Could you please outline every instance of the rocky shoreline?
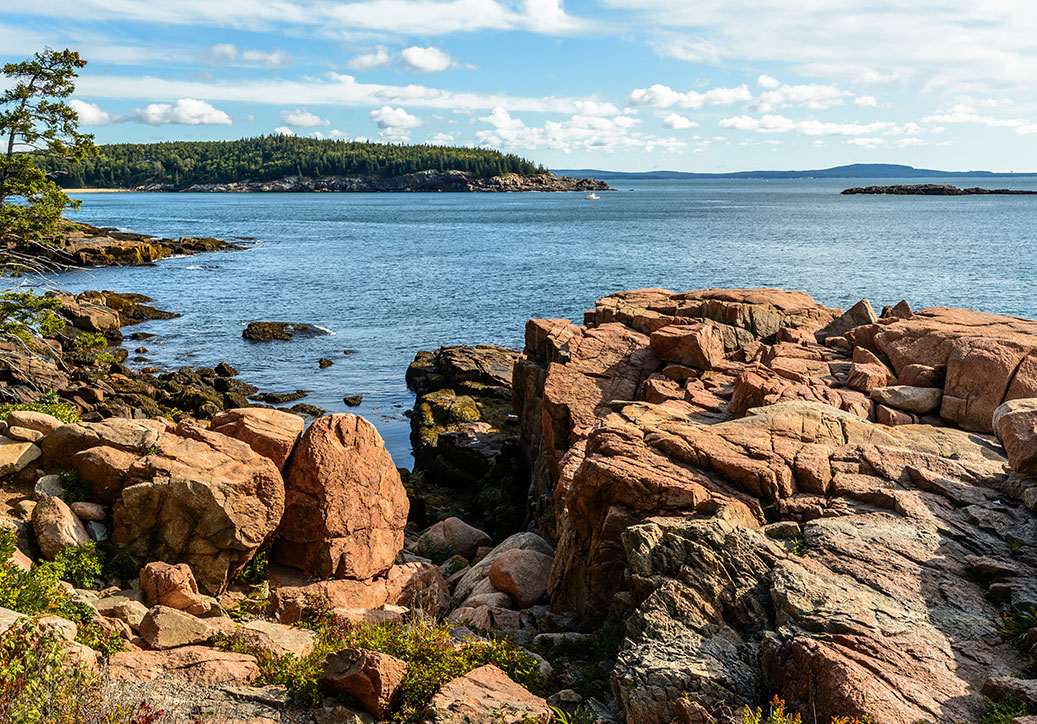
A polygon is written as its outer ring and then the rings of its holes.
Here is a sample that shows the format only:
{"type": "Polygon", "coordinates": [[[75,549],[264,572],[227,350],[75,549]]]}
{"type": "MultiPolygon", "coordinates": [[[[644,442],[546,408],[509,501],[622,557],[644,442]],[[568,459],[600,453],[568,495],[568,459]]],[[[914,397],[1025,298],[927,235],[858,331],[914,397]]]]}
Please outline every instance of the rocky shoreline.
{"type": "Polygon", "coordinates": [[[145,192],[196,192],[219,193],[297,192],[562,192],[611,190],[607,183],[594,179],[580,179],[560,176],[550,173],[532,176],[524,176],[513,173],[487,178],[477,178],[460,171],[434,171],[430,170],[393,177],[365,176],[354,177],[330,176],[319,178],[292,176],[272,181],[244,181],[228,183],[196,184],[181,186],[170,184],[148,184],[131,190],[145,192]]]}
{"type": "Polygon", "coordinates": [[[59,234],[52,245],[37,245],[28,251],[12,250],[17,258],[5,257],[0,263],[0,269],[6,272],[18,273],[24,271],[54,271],[69,268],[148,265],[168,257],[224,250],[240,250],[255,239],[237,239],[233,242],[212,238],[184,237],[173,239],[117,230],[111,227],[95,227],[87,224],[65,220],[59,234]]]}
{"type": "MultiPolygon", "coordinates": [[[[576,720],[606,724],[721,724],[778,698],[811,724],[863,717],[887,724],[979,722],[993,703],[1019,715],[1036,714],[1037,558],[1037,321],[942,307],[913,311],[905,301],[876,313],[866,299],[846,311],[828,308],[803,293],[771,289],[674,291],[649,288],[602,297],[579,325],[563,319],[529,320],[523,349],[450,346],[418,354],[405,377],[417,396],[411,417],[416,469],[399,472],[370,422],[349,414],[324,415],[308,426],[288,412],[242,407],[233,391],[221,393],[222,412],[199,404],[174,423],[114,387],[133,377],[113,365],[106,379],[125,408],[92,409],[104,420],[67,424],[32,412],[8,412],[2,483],[9,509],[0,525],[18,533],[10,565],[27,566],[94,539],[123,567],[73,591],[127,650],[108,654],[105,682],[185,717],[209,715],[211,721],[482,723],[576,720]],[[435,657],[462,657],[459,669],[412,657],[414,637],[440,631],[435,657]],[[418,697],[414,676],[444,670],[418,697]]],[[[153,314],[143,301],[103,293],[68,299],[63,313],[75,329],[53,342],[68,351],[89,324],[109,336],[119,331],[95,306],[126,305],[126,319],[153,314]]],[[[28,367],[7,381],[4,393],[27,401],[27,382],[47,375],[28,367]]],[[[72,633],[62,646],[97,667],[101,660],[72,633]]]]}
{"type": "Polygon", "coordinates": [[[840,193],[844,195],[856,195],[860,194],[877,195],[925,195],[948,196],[979,195],[1037,195],[1037,190],[989,189],[977,187],[967,188],[960,188],[947,184],[918,184],[916,185],[901,185],[858,187],[846,189],[840,193]]]}

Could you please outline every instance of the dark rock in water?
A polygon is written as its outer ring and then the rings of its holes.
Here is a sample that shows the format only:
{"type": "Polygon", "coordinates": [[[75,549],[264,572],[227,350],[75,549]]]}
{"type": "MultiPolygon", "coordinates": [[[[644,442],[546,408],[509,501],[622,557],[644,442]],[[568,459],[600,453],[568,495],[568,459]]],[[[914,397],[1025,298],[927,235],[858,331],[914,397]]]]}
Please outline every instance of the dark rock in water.
{"type": "Polygon", "coordinates": [[[274,404],[281,404],[301,399],[309,394],[303,390],[297,390],[296,392],[290,393],[274,393],[270,392],[254,394],[251,398],[259,402],[274,404]]]}
{"type": "Polygon", "coordinates": [[[139,354],[143,354],[148,352],[148,351],[147,347],[142,346],[135,349],[135,353],[139,354]]]}
{"type": "Polygon", "coordinates": [[[221,377],[234,377],[238,375],[238,371],[234,368],[225,362],[220,362],[215,368],[215,373],[221,377]]]}
{"type": "Polygon", "coordinates": [[[879,195],[924,195],[947,196],[978,195],[1037,195],[1037,190],[989,189],[975,187],[962,189],[948,184],[916,184],[914,185],[902,185],[857,187],[846,189],[840,193],[844,195],[856,195],[860,194],[879,195]]]}
{"type": "Polygon", "coordinates": [[[525,515],[516,515],[516,511],[526,510],[529,475],[518,437],[518,425],[511,406],[511,371],[520,354],[514,350],[488,345],[472,346],[447,346],[433,352],[420,351],[407,371],[407,385],[418,393],[411,419],[411,439],[414,447],[415,469],[406,482],[412,503],[411,519],[422,525],[455,516],[481,529],[497,541],[525,527],[525,515]]]}
{"type": "Polygon", "coordinates": [[[291,412],[315,418],[318,418],[328,413],[327,411],[321,408],[305,403],[299,403],[289,408],[291,412]]]}
{"type": "Polygon", "coordinates": [[[354,395],[352,396],[347,396],[343,398],[343,402],[350,407],[355,407],[361,404],[363,399],[362,395],[354,395]]]}
{"type": "Polygon", "coordinates": [[[342,351],[344,355],[351,355],[356,353],[356,350],[347,349],[342,351]]]}
{"type": "Polygon", "coordinates": [[[150,339],[156,336],[156,335],[152,333],[140,332],[135,332],[129,335],[129,339],[136,341],[141,341],[145,340],[150,339]]]}
{"type": "Polygon", "coordinates": [[[292,339],[296,336],[305,337],[312,337],[329,334],[328,331],[315,325],[300,323],[276,322],[249,322],[242,334],[243,338],[255,341],[269,341],[276,340],[287,341],[292,339]]]}
{"type": "Polygon", "coordinates": [[[127,326],[153,320],[166,320],[178,318],[180,314],[169,312],[150,306],[144,303],[153,301],[151,298],[137,294],[121,294],[105,290],[98,295],[103,303],[118,312],[121,326],[127,326]]]}
{"type": "Polygon", "coordinates": [[[319,358],[318,363],[320,369],[325,369],[333,365],[333,363],[330,359],[324,358],[319,358]]]}

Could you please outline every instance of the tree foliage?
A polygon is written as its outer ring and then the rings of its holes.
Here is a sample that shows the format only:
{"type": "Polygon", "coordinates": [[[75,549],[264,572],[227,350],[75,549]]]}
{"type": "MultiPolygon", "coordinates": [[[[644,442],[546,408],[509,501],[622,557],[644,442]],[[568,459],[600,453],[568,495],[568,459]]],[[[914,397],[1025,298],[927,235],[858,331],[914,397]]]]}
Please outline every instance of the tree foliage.
{"type": "Polygon", "coordinates": [[[76,52],[69,50],[57,51],[46,49],[27,61],[4,64],[2,74],[11,86],[0,97],[0,138],[6,141],[0,161],[0,240],[24,247],[50,239],[57,230],[64,209],[79,207],[47,175],[45,166],[34,163],[34,157],[51,162],[76,163],[85,158],[94,149],[91,135],[78,132],[78,115],[65,101],[74,91],[77,72],[87,64],[76,52]]]}
{"type": "Polygon", "coordinates": [[[41,168],[54,175],[66,187],[103,187],[126,188],[149,184],[168,184],[180,188],[196,184],[275,180],[294,175],[318,178],[330,176],[365,176],[390,177],[427,170],[459,170],[481,179],[508,173],[531,175],[544,173],[545,169],[515,155],[484,149],[426,145],[399,145],[280,136],[267,136],[231,141],[101,145],[96,156],[74,161],[41,155],[35,160],[41,168]]]}

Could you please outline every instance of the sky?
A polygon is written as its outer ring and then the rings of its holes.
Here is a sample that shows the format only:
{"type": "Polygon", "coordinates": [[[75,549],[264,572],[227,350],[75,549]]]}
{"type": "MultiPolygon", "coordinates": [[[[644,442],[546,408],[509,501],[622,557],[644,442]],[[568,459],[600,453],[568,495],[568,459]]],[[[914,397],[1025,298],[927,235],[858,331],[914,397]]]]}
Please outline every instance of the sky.
{"type": "Polygon", "coordinates": [[[849,163],[898,163],[949,170],[1037,171],[1037,15],[1030,0],[619,0],[452,0],[0,0],[0,61],[18,61],[46,47],[77,49],[89,64],[81,73],[72,102],[82,125],[99,143],[234,139],[275,133],[331,138],[484,146],[518,154],[552,168],[723,172],[753,169],[813,169],[849,163]]]}

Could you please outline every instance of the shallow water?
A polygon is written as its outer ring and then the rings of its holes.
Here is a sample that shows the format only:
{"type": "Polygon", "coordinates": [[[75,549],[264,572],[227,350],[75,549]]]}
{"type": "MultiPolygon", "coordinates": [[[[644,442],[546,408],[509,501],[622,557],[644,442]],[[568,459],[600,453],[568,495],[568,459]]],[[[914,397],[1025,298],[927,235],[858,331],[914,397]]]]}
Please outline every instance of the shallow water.
{"type": "MultiPolygon", "coordinates": [[[[228,362],[264,391],[309,390],[304,401],[332,411],[346,411],[342,396],[363,394],[363,405],[351,409],[376,423],[398,465],[410,466],[409,424],[402,412],[413,403],[403,376],[416,351],[453,343],[494,343],[521,348],[524,323],[529,317],[581,318],[596,298],[615,291],[655,286],[673,289],[770,286],[807,291],[824,304],[846,308],[866,295],[877,308],[906,298],[914,309],[941,304],[1037,318],[1037,196],[894,197],[838,195],[844,187],[890,182],[859,180],[620,181],[597,201],[584,200],[584,194],[86,194],[77,220],[163,236],[255,237],[259,241],[246,250],[164,260],[156,266],[67,272],[57,280],[71,291],[98,289],[143,293],[182,318],[132,327],[160,335],[147,341],[149,364],[174,368],[228,362]],[[249,320],[309,322],[328,328],[334,335],[287,342],[251,343],[240,336],[249,320]],[[333,367],[318,370],[320,357],[333,359],[333,367]]],[[[985,187],[1036,188],[1037,179],[987,179],[978,182],[985,187]]]]}

